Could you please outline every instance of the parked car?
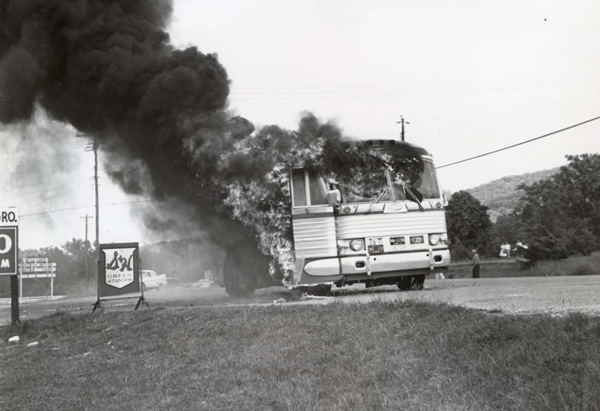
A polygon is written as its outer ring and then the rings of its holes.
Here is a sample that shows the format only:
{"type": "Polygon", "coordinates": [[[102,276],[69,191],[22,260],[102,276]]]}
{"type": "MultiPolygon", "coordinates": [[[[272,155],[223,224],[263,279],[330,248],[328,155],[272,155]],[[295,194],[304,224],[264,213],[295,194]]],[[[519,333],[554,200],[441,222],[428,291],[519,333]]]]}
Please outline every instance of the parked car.
{"type": "Polygon", "coordinates": [[[141,270],[142,282],[142,288],[145,292],[145,290],[154,289],[158,289],[162,286],[167,285],[167,279],[166,274],[158,274],[153,270],[141,270]]]}
{"type": "Polygon", "coordinates": [[[212,286],[213,282],[213,281],[206,279],[201,279],[193,283],[192,287],[195,288],[208,288],[212,286]]]}

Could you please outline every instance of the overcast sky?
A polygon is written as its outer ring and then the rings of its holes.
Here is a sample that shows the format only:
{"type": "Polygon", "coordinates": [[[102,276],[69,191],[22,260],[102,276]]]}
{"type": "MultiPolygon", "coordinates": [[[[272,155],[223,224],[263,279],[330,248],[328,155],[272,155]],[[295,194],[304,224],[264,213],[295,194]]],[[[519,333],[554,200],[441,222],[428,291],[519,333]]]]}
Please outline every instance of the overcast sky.
{"type": "MultiPolygon", "coordinates": [[[[294,128],[303,109],[311,111],[321,118],[335,120],[348,134],[361,138],[395,137],[399,134],[398,120],[402,114],[410,124],[405,127],[407,140],[426,147],[433,154],[438,166],[535,137],[600,115],[600,3],[596,1],[460,1],[380,0],[373,2],[341,0],[312,0],[296,1],[258,0],[245,2],[180,0],[176,6],[171,32],[173,42],[180,46],[196,44],[204,51],[217,53],[232,79],[231,107],[256,124],[277,124],[294,128]]],[[[600,151],[600,126],[598,122],[493,156],[440,170],[439,175],[445,188],[455,191],[475,186],[508,175],[535,171],[565,164],[564,155],[600,151]]]]}
{"type": "MultiPolygon", "coordinates": [[[[600,115],[600,3],[596,1],[466,1],[379,0],[374,2],[343,0],[322,0],[282,1],[272,0],[218,1],[176,0],[173,20],[169,29],[173,43],[180,48],[195,44],[203,53],[217,53],[231,80],[230,108],[257,125],[277,124],[290,129],[296,128],[301,112],[310,111],[322,119],[335,121],[347,134],[359,138],[390,138],[400,135],[399,116],[406,118],[406,139],[430,150],[439,166],[549,133],[600,115]]],[[[439,170],[442,187],[456,192],[506,176],[552,168],[566,164],[565,155],[600,151],[600,120],[502,153],[439,170]]],[[[81,190],[69,190],[48,200],[20,204],[21,214],[94,204],[90,177],[93,173],[91,154],[84,151],[84,141],[65,141],[68,167],[60,172],[64,181],[80,178],[81,190]]],[[[40,230],[31,227],[48,223],[48,217],[28,216],[29,228],[22,227],[22,247],[59,244],[75,236],[83,238],[85,213],[93,214],[93,206],[52,214],[52,229],[40,230]]],[[[105,206],[101,210],[108,217],[101,231],[101,241],[153,241],[130,213],[129,206],[105,206]]],[[[122,195],[103,176],[100,203],[136,200],[122,195]]],[[[0,155],[0,159],[9,170],[12,159],[0,155]]],[[[4,197],[11,182],[0,180],[4,197]]],[[[93,219],[89,236],[93,239],[93,219]]]]}

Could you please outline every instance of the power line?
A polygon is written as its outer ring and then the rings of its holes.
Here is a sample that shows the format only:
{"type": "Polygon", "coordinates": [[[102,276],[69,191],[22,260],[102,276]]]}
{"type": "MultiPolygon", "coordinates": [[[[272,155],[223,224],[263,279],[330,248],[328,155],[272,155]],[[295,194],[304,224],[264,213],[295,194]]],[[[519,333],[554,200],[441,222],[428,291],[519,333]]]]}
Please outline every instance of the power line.
{"type": "MultiPolygon", "coordinates": [[[[94,207],[95,203],[90,205],[87,205],[67,208],[54,210],[50,210],[34,213],[24,214],[20,214],[19,217],[24,217],[49,214],[60,212],[76,210],[94,207]]],[[[105,206],[110,206],[128,204],[142,203],[146,203],[161,202],[160,200],[138,200],[134,201],[119,202],[107,203],[102,203],[98,205],[105,206]]]]}
{"type": "Polygon", "coordinates": [[[522,145],[544,138],[560,133],[565,131],[600,119],[600,116],[594,118],[566,127],[543,135],[508,146],[488,152],[475,156],[471,157],[458,161],[436,167],[436,169],[440,169],[479,158],[522,145]]]}

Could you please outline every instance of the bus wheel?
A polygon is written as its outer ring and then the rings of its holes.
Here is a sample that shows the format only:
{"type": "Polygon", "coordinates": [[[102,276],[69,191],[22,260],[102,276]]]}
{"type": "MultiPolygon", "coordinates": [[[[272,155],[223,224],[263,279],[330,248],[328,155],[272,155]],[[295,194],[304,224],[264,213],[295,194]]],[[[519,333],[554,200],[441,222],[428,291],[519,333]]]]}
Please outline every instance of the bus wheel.
{"type": "Polygon", "coordinates": [[[253,294],[254,288],[250,283],[244,273],[244,268],[240,262],[241,257],[231,252],[228,252],[225,259],[223,269],[224,283],[227,294],[233,297],[247,297],[253,294]]]}
{"type": "Polygon", "coordinates": [[[402,291],[417,290],[422,290],[424,287],[425,275],[417,275],[413,276],[404,276],[400,278],[397,284],[399,289],[402,291]]]}
{"type": "Polygon", "coordinates": [[[425,275],[423,274],[421,275],[417,275],[412,277],[413,281],[411,287],[411,289],[416,290],[423,290],[424,288],[425,275]]]}

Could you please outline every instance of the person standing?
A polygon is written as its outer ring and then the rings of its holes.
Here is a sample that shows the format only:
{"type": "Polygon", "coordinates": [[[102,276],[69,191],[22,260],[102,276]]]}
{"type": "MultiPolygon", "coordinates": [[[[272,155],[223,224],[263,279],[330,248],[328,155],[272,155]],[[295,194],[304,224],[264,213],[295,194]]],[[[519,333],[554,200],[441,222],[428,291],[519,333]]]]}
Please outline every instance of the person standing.
{"type": "Polygon", "coordinates": [[[472,249],[472,278],[479,278],[480,276],[480,258],[478,254],[476,249],[472,249]]]}

